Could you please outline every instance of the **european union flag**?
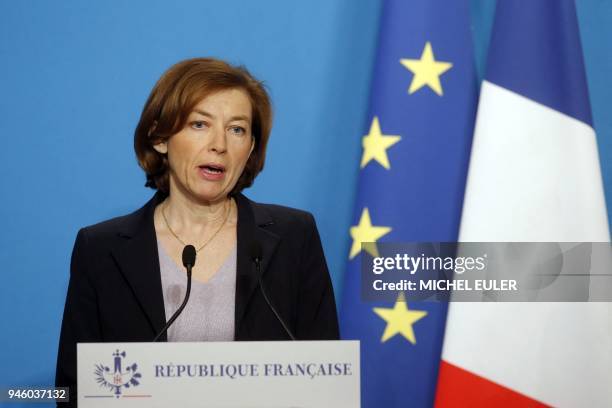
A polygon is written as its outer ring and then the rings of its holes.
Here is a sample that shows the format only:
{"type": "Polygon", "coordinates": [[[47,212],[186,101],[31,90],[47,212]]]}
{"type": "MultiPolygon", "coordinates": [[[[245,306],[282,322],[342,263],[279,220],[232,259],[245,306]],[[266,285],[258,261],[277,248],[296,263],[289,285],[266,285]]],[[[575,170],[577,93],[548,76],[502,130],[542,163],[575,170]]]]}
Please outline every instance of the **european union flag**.
{"type": "Polygon", "coordinates": [[[468,0],[397,0],[384,2],[380,26],[379,41],[372,84],[371,103],[362,141],[363,149],[354,219],[350,234],[352,240],[340,314],[343,339],[361,339],[362,389],[362,406],[367,407],[431,406],[433,403],[446,315],[446,304],[430,302],[405,303],[401,294],[395,304],[376,304],[360,300],[360,261],[363,242],[453,241],[457,239],[476,104],[476,85],[473,48],[470,29],[468,0]]]}

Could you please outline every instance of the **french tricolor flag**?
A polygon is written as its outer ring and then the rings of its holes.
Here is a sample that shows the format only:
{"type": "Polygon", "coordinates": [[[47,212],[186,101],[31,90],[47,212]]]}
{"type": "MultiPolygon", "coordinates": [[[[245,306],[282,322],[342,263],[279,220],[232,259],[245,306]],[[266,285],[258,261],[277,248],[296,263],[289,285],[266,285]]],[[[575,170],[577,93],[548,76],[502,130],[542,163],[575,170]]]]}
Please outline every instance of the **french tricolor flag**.
{"type": "MultiPolygon", "coordinates": [[[[485,80],[482,85],[463,208],[459,240],[465,242],[609,242],[610,238],[595,134],[592,121],[575,8],[573,0],[498,0],[485,80]]],[[[453,303],[449,309],[435,406],[528,406],[595,407],[612,406],[612,303],[453,303]]]]}

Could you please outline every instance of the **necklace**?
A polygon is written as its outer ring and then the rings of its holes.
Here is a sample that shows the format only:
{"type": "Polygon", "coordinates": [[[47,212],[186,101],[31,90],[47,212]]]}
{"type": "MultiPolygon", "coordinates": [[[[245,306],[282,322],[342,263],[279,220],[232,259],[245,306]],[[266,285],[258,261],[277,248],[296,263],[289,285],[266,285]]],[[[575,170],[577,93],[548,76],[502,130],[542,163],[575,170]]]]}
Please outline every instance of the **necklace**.
{"type": "MultiPolygon", "coordinates": [[[[196,253],[197,253],[210,243],[215,236],[219,233],[227,221],[229,217],[231,210],[231,200],[230,205],[228,210],[226,212],[223,222],[219,228],[211,235],[209,239],[204,242],[201,246],[196,249],[196,253]]],[[[164,220],[166,226],[171,233],[183,246],[187,245],[175,232],[170,226],[166,216],[165,211],[166,205],[161,210],[162,216],[164,220]]]]}

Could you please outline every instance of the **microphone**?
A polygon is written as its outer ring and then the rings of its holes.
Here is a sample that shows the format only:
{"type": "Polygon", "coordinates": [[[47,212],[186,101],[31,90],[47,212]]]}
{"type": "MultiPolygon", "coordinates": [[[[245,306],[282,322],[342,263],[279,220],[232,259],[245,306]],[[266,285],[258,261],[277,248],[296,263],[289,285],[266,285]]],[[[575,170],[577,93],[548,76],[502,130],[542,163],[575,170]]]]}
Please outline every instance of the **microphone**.
{"type": "Polygon", "coordinates": [[[191,285],[192,269],[195,264],[196,256],[196,251],[193,245],[188,245],[184,247],[182,254],[182,260],[183,264],[187,271],[187,287],[185,297],[181,305],[180,306],[168,321],[162,330],[157,334],[153,340],[153,342],[157,342],[161,335],[166,332],[173,323],[178,317],[185,307],[188,301],[190,295],[191,285]]]}
{"type": "Polygon", "coordinates": [[[195,265],[196,255],[196,251],[193,245],[188,245],[184,247],[182,254],[182,260],[184,267],[188,268],[189,273],[190,272],[192,267],[195,265]]]}
{"type": "Polygon", "coordinates": [[[290,339],[295,341],[296,339],[278,312],[274,307],[270,301],[267,295],[263,284],[262,275],[260,270],[261,266],[260,265],[262,257],[262,250],[261,245],[256,241],[252,241],[249,249],[251,260],[255,263],[256,269],[258,275],[259,287],[262,294],[267,304],[283,327],[290,339]]]}

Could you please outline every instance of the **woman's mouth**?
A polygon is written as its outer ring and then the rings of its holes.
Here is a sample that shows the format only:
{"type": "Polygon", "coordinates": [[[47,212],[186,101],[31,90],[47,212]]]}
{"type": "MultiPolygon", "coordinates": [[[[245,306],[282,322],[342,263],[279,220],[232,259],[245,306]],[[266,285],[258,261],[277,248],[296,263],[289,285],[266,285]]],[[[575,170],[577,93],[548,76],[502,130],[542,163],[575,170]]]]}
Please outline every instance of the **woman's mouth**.
{"type": "Polygon", "coordinates": [[[207,164],[198,166],[200,175],[205,179],[211,181],[218,181],[224,178],[225,170],[226,170],[224,166],[217,164],[207,164]]]}

